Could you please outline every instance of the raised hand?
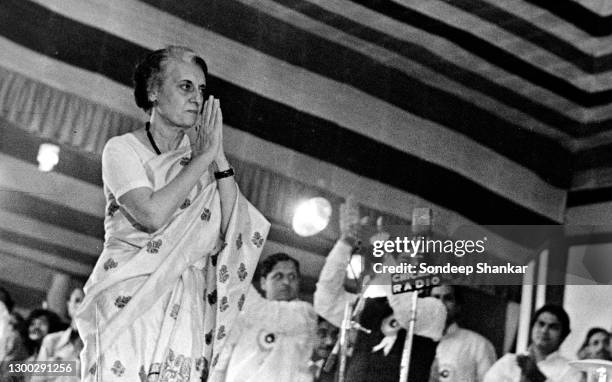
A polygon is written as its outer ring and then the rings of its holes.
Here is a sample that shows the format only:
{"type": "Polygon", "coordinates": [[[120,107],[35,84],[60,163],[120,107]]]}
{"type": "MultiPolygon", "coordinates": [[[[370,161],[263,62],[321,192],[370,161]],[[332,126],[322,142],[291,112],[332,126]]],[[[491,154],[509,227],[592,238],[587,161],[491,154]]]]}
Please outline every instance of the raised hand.
{"type": "Polygon", "coordinates": [[[343,240],[354,246],[359,246],[361,243],[361,238],[363,234],[363,229],[368,219],[368,217],[360,218],[358,205],[355,201],[353,196],[348,196],[345,203],[340,206],[340,215],[339,219],[341,238],[343,240]]]}
{"type": "Polygon", "coordinates": [[[389,239],[390,238],[390,234],[385,230],[382,216],[379,216],[376,221],[376,233],[369,238],[369,242],[373,245],[375,241],[385,241],[389,239]]]}
{"type": "Polygon", "coordinates": [[[516,361],[518,365],[521,369],[521,381],[538,382],[543,382],[546,380],[546,376],[539,370],[535,361],[532,356],[526,355],[517,355],[516,361]]]}
{"type": "Polygon", "coordinates": [[[209,96],[208,100],[204,103],[203,111],[200,115],[194,127],[188,134],[190,139],[193,158],[199,157],[205,154],[207,161],[217,160],[220,150],[222,151],[222,117],[219,100],[209,96]]]}

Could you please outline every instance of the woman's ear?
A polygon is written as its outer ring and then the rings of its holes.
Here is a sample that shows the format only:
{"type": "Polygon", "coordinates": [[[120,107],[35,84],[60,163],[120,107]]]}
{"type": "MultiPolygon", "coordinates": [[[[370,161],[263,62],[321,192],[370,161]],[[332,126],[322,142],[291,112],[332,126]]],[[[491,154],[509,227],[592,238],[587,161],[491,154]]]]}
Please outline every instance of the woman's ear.
{"type": "Polygon", "coordinates": [[[149,88],[148,97],[149,101],[154,105],[157,105],[158,101],[158,91],[157,86],[152,86],[149,88]]]}

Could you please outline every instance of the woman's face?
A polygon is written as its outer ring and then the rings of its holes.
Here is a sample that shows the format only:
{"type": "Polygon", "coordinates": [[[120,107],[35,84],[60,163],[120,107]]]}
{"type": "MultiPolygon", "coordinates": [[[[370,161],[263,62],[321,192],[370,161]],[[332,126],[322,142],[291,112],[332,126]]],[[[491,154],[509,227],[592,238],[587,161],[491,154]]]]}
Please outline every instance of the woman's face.
{"type": "Polygon", "coordinates": [[[538,316],[531,330],[531,337],[533,344],[548,354],[558,349],[563,339],[562,336],[562,324],[555,314],[544,311],[538,316]]]}
{"type": "Polygon", "coordinates": [[[586,358],[595,359],[610,359],[610,354],[608,348],[610,344],[610,337],[605,333],[601,332],[597,332],[590,337],[587,345],[585,351],[586,358]]]}
{"type": "Polygon", "coordinates": [[[195,63],[174,59],[170,59],[166,63],[161,85],[153,92],[157,99],[157,105],[155,109],[156,114],[164,120],[167,125],[185,128],[191,128],[195,123],[204,101],[204,90],[206,86],[206,82],[204,74],[201,68],[195,63]]]}
{"type": "Polygon", "coordinates": [[[49,329],[50,325],[46,316],[40,316],[33,319],[30,324],[28,330],[29,338],[33,341],[40,341],[49,333],[49,329]]]}

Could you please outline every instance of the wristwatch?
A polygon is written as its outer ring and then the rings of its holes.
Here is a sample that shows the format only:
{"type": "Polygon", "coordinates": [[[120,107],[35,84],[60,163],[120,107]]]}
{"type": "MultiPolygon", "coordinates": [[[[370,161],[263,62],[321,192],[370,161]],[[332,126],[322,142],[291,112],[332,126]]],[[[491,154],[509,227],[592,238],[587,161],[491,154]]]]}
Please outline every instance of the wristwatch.
{"type": "Polygon", "coordinates": [[[219,180],[228,177],[234,176],[235,174],[235,172],[233,168],[231,166],[229,169],[222,171],[220,171],[214,172],[214,176],[216,180],[219,180]]]}

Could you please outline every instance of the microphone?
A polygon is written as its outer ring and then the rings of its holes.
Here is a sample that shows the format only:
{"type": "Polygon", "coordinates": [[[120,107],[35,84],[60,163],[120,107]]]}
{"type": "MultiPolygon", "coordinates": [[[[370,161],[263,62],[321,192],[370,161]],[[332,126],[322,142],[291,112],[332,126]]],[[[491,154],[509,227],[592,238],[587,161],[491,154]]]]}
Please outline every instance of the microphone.
{"type": "Polygon", "coordinates": [[[414,208],[412,215],[412,226],[411,224],[412,233],[416,236],[426,236],[430,233],[432,226],[432,209],[427,207],[422,208],[414,208]]]}

